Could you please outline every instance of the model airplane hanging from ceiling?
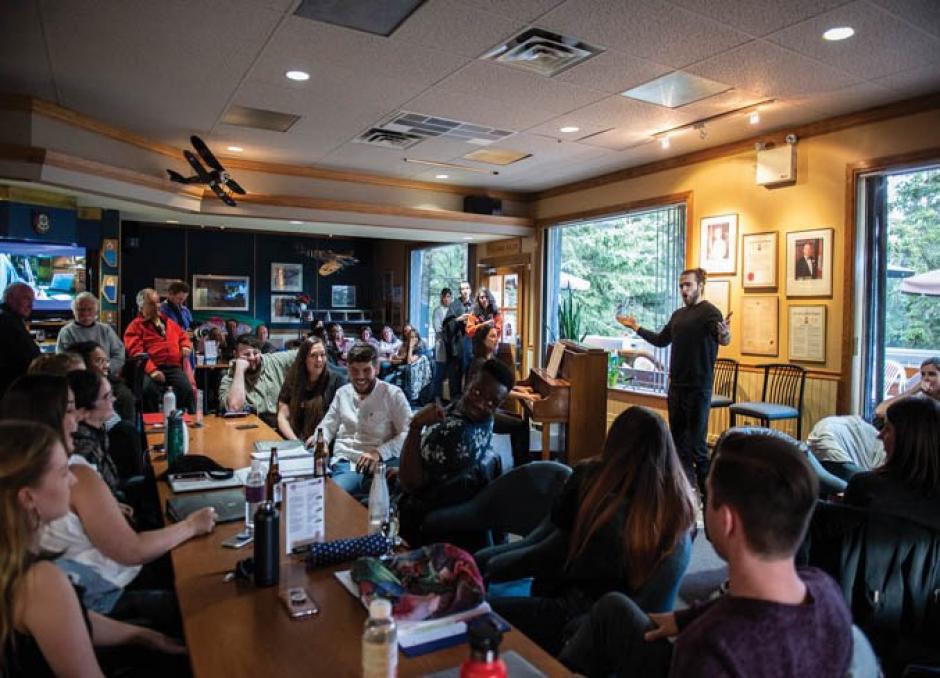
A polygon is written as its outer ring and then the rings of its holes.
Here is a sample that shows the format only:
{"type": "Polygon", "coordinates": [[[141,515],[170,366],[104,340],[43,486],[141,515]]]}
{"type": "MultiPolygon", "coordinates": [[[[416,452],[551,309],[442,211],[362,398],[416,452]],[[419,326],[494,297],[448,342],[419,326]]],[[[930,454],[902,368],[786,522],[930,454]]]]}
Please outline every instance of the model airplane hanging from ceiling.
{"type": "Polygon", "coordinates": [[[338,253],[332,250],[308,249],[300,246],[296,249],[303,255],[309,258],[322,262],[318,270],[319,275],[326,277],[346,267],[355,265],[361,262],[351,253],[347,254],[338,253]]]}
{"type": "Polygon", "coordinates": [[[186,177],[172,170],[166,170],[171,181],[184,184],[205,184],[227,205],[235,208],[236,202],[223,188],[227,188],[235,194],[245,195],[246,191],[232,178],[208,148],[204,141],[197,136],[193,135],[190,140],[193,147],[208,167],[204,167],[199,158],[189,150],[183,150],[183,155],[196,172],[194,176],[186,177]]]}

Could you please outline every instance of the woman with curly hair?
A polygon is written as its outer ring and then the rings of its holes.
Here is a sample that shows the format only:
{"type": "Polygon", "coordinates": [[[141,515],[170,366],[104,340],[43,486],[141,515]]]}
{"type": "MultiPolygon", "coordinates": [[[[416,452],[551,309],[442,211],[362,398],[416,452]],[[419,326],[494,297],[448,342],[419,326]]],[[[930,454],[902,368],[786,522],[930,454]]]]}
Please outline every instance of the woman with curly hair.
{"type": "Polygon", "coordinates": [[[502,316],[497,306],[493,293],[487,287],[480,287],[468,318],[466,328],[467,335],[473,337],[478,329],[490,326],[495,327],[499,335],[502,336],[502,316]]]}
{"type": "Polygon", "coordinates": [[[316,433],[316,429],[326,413],[338,388],[345,383],[344,379],[327,368],[327,347],[321,338],[312,335],[302,343],[281,389],[278,399],[277,424],[278,431],[288,440],[307,440],[316,433]]]}

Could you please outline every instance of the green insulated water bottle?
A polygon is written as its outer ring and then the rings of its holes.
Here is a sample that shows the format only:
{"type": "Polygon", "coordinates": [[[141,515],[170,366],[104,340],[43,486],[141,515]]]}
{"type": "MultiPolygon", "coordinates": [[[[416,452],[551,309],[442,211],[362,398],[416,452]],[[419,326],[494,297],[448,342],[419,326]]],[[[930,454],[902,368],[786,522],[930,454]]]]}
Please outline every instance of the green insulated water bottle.
{"type": "Polygon", "coordinates": [[[185,425],[182,411],[177,410],[171,413],[167,419],[166,441],[167,463],[171,468],[176,460],[185,454],[184,447],[184,432],[183,428],[185,425]]]}

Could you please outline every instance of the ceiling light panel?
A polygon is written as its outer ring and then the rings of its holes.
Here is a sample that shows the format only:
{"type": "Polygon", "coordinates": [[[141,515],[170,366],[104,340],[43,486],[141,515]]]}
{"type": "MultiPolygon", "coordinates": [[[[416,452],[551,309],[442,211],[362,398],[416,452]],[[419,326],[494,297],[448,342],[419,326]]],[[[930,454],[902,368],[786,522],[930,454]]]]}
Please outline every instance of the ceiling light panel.
{"type": "Polygon", "coordinates": [[[482,56],[482,60],[493,61],[549,77],[556,75],[603,52],[601,48],[591,46],[576,39],[536,28],[531,28],[519,34],[507,42],[497,46],[482,56]]]}
{"type": "Polygon", "coordinates": [[[237,105],[233,105],[228,108],[220,123],[222,124],[260,129],[281,132],[286,132],[302,117],[297,115],[237,105]]]}
{"type": "Polygon", "coordinates": [[[464,159],[482,163],[504,166],[514,163],[526,158],[531,157],[530,153],[508,149],[494,148],[476,150],[462,156],[464,159]]]}
{"type": "Polygon", "coordinates": [[[333,0],[303,0],[294,12],[296,16],[387,37],[421,5],[424,0],[357,0],[353,2],[337,2],[333,0]]]}
{"type": "Polygon", "coordinates": [[[680,71],[673,72],[623,92],[623,96],[670,108],[678,108],[686,105],[730,90],[731,86],[726,84],[680,71]]]}

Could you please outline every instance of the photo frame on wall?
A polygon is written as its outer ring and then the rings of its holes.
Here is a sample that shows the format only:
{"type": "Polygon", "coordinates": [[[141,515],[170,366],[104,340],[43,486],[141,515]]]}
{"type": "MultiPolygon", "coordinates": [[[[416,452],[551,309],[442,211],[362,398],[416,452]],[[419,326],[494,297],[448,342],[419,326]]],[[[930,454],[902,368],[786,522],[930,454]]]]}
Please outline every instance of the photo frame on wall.
{"type": "Polygon", "coordinates": [[[192,310],[249,311],[249,292],[250,276],[193,275],[192,290],[192,310]]]}
{"type": "Polygon", "coordinates": [[[789,307],[788,325],[789,329],[789,359],[792,361],[825,363],[826,358],[826,344],[827,336],[826,305],[796,305],[789,307]]]}
{"type": "Polygon", "coordinates": [[[779,356],[779,327],[778,296],[752,296],[748,295],[743,297],[741,301],[741,317],[739,325],[741,333],[741,354],[773,356],[779,356]]]}
{"type": "Polygon", "coordinates": [[[734,274],[736,270],[738,218],[736,213],[702,218],[700,224],[700,266],[710,275],[734,274]]]}
{"type": "Polygon", "coordinates": [[[705,285],[704,292],[704,299],[708,301],[718,308],[723,317],[727,317],[730,307],[730,294],[731,282],[728,280],[708,280],[705,285]]]}
{"type": "Polygon", "coordinates": [[[786,295],[794,297],[821,297],[832,296],[833,228],[803,231],[791,232],[786,233],[786,295]]]}
{"type": "Polygon", "coordinates": [[[284,324],[301,324],[300,311],[300,303],[295,294],[272,294],[270,306],[270,322],[284,324]]]}
{"type": "Polygon", "coordinates": [[[331,306],[334,308],[352,308],[356,306],[356,287],[352,285],[331,285],[331,306]]]}
{"type": "Polygon", "coordinates": [[[778,284],[777,271],[777,249],[778,235],[775,231],[767,233],[747,234],[742,236],[742,285],[744,289],[776,288],[778,284]]]}
{"type": "Polygon", "coordinates": [[[299,292],[303,291],[303,265],[296,263],[289,263],[271,262],[271,292],[299,292]]]}

